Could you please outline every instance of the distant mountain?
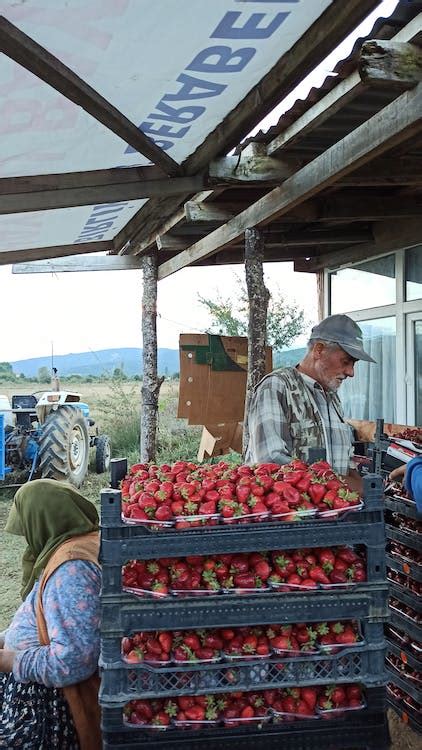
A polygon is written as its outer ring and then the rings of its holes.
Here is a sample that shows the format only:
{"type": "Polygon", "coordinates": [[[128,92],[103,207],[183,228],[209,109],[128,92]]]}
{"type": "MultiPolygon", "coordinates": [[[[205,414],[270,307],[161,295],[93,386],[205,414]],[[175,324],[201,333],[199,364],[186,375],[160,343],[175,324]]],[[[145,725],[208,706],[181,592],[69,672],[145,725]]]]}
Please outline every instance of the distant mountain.
{"type": "MultiPolygon", "coordinates": [[[[70,375],[95,375],[112,374],[116,368],[121,368],[126,375],[130,376],[142,374],[142,350],[138,348],[116,348],[54,356],[54,366],[58,368],[59,375],[65,376],[70,375]]],[[[40,367],[47,367],[50,371],[51,365],[51,356],[12,361],[13,371],[17,374],[23,373],[27,377],[36,377],[40,367]]],[[[158,374],[170,375],[179,372],[179,351],[171,349],[158,349],[158,374]]]]}
{"type": "Polygon", "coordinates": [[[294,366],[300,362],[303,358],[306,352],[306,346],[301,348],[291,349],[279,352],[275,352],[273,355],[274,363],[274,367],[278,368],[285,367],[294,366]]]}
{"type": "MultiPolygon", "coordinates": [[[[142,350],[138,348],[116,348],[54,356],[54,366],[58,368],[59,376],[78,375],[85,376],[92,375],[96,376],[110,374],[117,368],[121,368],[127,376],[142,375],[142,350]]],[[[51,356],[34,358],[15,361],[11,363],[15,374],[23,373],[28,378],[37,377],[40,367],[47,367],[50,372],[51,366],[51,356]]],[[[158,348],[158,371],[160,375],[172,375],[180,371],[179,350],[158,348]]],[[[302,358],[305,352],[305,348],[299,348],[274,353],[274,367],[284,367],[297,364],[302,358]]]]}

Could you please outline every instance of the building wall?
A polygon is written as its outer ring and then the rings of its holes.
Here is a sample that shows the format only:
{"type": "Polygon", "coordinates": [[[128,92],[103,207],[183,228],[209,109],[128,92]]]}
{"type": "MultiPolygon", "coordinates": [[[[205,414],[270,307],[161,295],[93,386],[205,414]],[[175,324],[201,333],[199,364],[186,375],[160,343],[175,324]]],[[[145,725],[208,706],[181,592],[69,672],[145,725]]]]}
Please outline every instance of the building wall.
{"type": "Polygon", "coordinates": [[[326,299],[325,314],[345,313],[358,322],[363,331],[365,349],[376,359],[377,365],[362,362],[356,364],[355,377],[342,385],[341,396],[347,416],[363,419],[383,418],[387,421],[412,425],[422,425],[422,245],[405,250],[401,249],[360,263],[337,269],[330,269],[325,272],[326,299]]]}

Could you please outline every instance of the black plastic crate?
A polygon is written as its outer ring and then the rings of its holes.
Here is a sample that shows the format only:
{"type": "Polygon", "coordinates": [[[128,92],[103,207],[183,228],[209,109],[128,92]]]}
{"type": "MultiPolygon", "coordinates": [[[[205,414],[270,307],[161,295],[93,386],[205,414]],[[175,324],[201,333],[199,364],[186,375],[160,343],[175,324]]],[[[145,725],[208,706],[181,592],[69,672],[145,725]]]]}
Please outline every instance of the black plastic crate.
{"type": "MultiPolygon", "coordinates": [[[[316,622],[326,620],[367,619],[382,621],[388,620],[387,583],[379,584],[358,584],[350,589],[339,592],[314,591],[306,593],[280,593],[276,592],[238,596],[234,595],[209,596],[186,598],[142,599],[132,594],[124,593],[114,596],[101,596],[101,636],[122,636],[141,631],[222,627],[300,622],[316,622]]],[[[121,576],[120,567],[116,573],[121,576]]]]}
{"type": "MultiPolygon", "coordinates": [[[[407,647],[401,646],[388,638],[386,640],[386,648],[387,654],[391,653],[400,659],[403,664],[409,667],[418,671],[422,671],[422,663],[407,647]]],[[[422,691],[422,684],[419,689],[422,691]]],[[[422,701],[422,694],[421,699],[422,701]]]]}
{"type": "Polygon", "coordinates": [[[210,664],[192,663],[178,664],[170,663],[164,666],[145,664],[129,664],[121,658],[121,638],[102,638],[100,662],[102,669],[102,681],[99,701],[102,705],[119,704],[137,697],[151,697],[210,692],[223,692],[293,686],[304,684],[320,684],[340,682],[359,682],[366,685],[385,685],[385,671],[384,667],[385,643],[383,624],[364,621],[360,627],[362,642],[353,646],[339,648],[336,654],[322,653],[291,656],[273,654],[266,658],[249,657],[249,659],[223,659],[210,664]]]}
{"type": "Polygon", "coordinates": [[[414,621],[407,617],[401,614],[396,612],[390,608],[390,612],[389,621],[391,625],[395,626],[404,632],[416,641],[419,642],[421,638],[421,629],[420,624],[415,623],[414,621]]]}
{"type": "Polygon", "coordinates": [[[414,501],[405,499],[398,496],[391,497],[389,496],[385,496],[385,508],[398,513],[406,517],[416,520],[421,520],[421,514],[418,514],[417,509],[416,503],[414,501]]]}
{"type": "Polygon", "coordinates": [[[397,555],[387,554],[386,557],[386,563],[387,567],[404,575],[409,575],[414,581],[422,582],[422,565],[417,564],[397,555]]]}
{"type": "Polygon", "coordinates": [[[404,531],[388,524],[386,524],[386,535],[387,539],[398,542],[412,548],[419,552],[422,552],[422,533],[404,531]]]}
{"type": "Polygon", "coordinates": [[[266,660],[252,660],[247,663],[243,662],[207,664],[187,667],[182,670],[174,666],[160,669],[155,669],[146,665],[134,668],[128,665],[124,667],[111,669],[102,669],[101,687],[99,696],[100,706],[115,706],[136,698],[150,698],[164,696],[188,695],[208,692],[219,693],[241,690],[260,690],[271,688],[292,687],[305,684],[314,685],[322,685],[330,683],[342,683],[359,682],[368,686],[380,686],[386,684],[386,673],[384,667],[385,648],[382,643],[378,648],[365,646],[348,650],[334,656],[319,656],[291,659],[276,657],[266,660]]]}
{"type": "Polygon", "coordinates": [[[411,591],[407,588],[395,582],[389,582],[390,592],[390,596],[397,599],[402,602],[413,608],[417,613],[422,614],[422,598],[415,593],[411,591]]]}
{"type": "Polygon", "coordinates": [[[392,682],[398,687],[404,691],[409,695],[415,700],[422,703],[422,691],[420,687],[416,685],[414,681],[410,680],[397,670],[390,667],[387,663],[386,668],[388,678],[388,682],[392,682]]]}
{"type": "Polygon", "coordinates": [[[413,711],[401,700],[399,700],[388,694],[387,703],[388,707],[392,708],[398,715],[405,725],[409,726],[412,730],[418,734],[422,734],[422,717],[419,716],[413,711]]]}
{"type": "Polygon", "coordinates": [[[364,479],[365,508],[360,511],[352,511],[338,520],[305,520],[293,523],[272,522],[235,525],[223,525],[183,530],[172,529],[153,531],[143,526],[132,526],[124,523],[121,518],[121,493],[117,490],[105,490],[101,492],[101,547],[100,558],[103,565],[122,565],[130,559],[150,559],[158,557],[169,557],[269,550],[274,549],[363,544],[369,547],[381,547],[385,542],[382,485],[381,479],[373,474],[364,479]]]}
{"type": "Polygon", "coordinates": [[[134,727],[127,728],[123,723],[122,708],[102,708],[103,747],[108,750],[112,748],[118,750],[158,750],[163,747],[169,750],[268,750],[320,750],[324,747],[328,750],[387,750],[389,746],[389,734],[385,710],[385,688],[372,688],[367,691],[367,708],[361,711],[351,712],[343,718],[326,721],[300,721],[283,725],[265,725],[260,729],[255,728],[245,729],[216,729],[196,732],[180,730],[160,732],[147,731],[134,727]]]}

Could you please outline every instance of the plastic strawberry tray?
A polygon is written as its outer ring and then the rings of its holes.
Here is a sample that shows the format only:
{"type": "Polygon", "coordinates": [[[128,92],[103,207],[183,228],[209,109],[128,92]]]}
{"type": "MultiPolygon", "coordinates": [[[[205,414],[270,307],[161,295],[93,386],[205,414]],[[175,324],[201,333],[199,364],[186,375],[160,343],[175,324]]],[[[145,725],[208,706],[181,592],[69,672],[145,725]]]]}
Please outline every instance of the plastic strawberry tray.
{"type": "Polygon", "coordinates": [[[421,629],[420,624],[416,623],[413,619],[391,608],[390,609],[389,622],[394,628],[394,626],[398,628],[415,640],[419,642],[421,638],[421,629]]]}
{"type": "Polygon", "coordinates": [[[404,516],[412,519],[417,520],[421,518],[421,514],[418,514],[417,509],[416,503],[412,500],[401,497],[397,495],[391,497],[386,495],[384,503],[386,508],[394,512],[396,512],[404,516]]]}
{"type": "Polygon", "coordinates": [[[383,685],[387,681],[384,667],[385,645],[381,629],[380,639],[360,647],[352,647],[334,655],[324,655],[287,658],[276,656],[265,659],[250,658],[248,662],[240,661],[231,663],[189,664],[183,667],[175,666],[156,668],[149,665],[128,665],[120,662],[120,668],[104,666],[102,657],[100,661],[101,671],[100,705],[107,706],[121,705],[136,698],[148,698],[206,693],[225,693],[234,691],[314,685],[357,682],[367,685],[383,685]]]}
{"type": "MultiPolygon", "coordinates": [[[[326,546],[363,544],[368,548],[381,548],[385,542],[382,485],[381,478],[371,475],[365,478],[365,506],[364,510],[347,513],[347,517],[333,520],[310,519],[305,522],[281,523],[273,521],[259,523],[195,527],[184,530],[169,528],[154,532],[144,526],[136,526],[123,523],[121,519],[121,493],[117,490],[102,490],[101,495],[101,549],[100,556],[103,568],[112,565],[122,565],[130,559],[152,559],[158,557],[170,557],[279,549],[326,546]]],[[[384,568],[379,571],[379,581],[384,577],[384,568]]]]}
{"type": "MultiPolygon", "coordinates": [[[[402,647],[393,641],[387,638],[387,648],[386,646],[387,656],[390,653],[399,658],[401,662],[404,666],[417,671],[422,672],[422,665],[415,655],[411,653],[409,647],[402,647]]],[[[410,678],[408,679],[417,687],[418,682],[410,678]]],[[[421,702],[422,700],[422,684],[421,682],[419,688],[421,696],[421,702]]]]}
{"type": "MultiPolygon", "coordinates": [[[[417,613],[422,614],[422,598],[413,592],[409,589],[395,582],[389,581],[390,595],[392,597],[398,599],[405,604],[406,604],[416,611],[417,613]]],[[[422,640],[421,636],[418,640],[422,640]]]]}
{"type": "Polygon", "coordinates": [[[422,670],[422,645],[415,641],[410,639],[406,633],[395,628],[393,628],[388,624],[385,629],[385,634],[387,646],[395,655],[400,657],[403,663],[407,663],[414,668],[420,671],[422,670]]]}
{"type": "Polygon", "coordinates": [[[387,703],[388,707],[392,708],[398,715],[404,724],[408,726],[417,734],[422,734],[422,720],[416,713],[411,711],[402,700],[396,700],[393,696],[388,696],[387,703]]]}
{"type": "Polygon", "coordinates": [[[199,731],[174,730],[167,732],[153,733],[137,728],[126,729],[123,720],[122,708],[102,708],[103,749],[107,750],[192,750],[281,750],[319,750],[323,747],[336,748],[336,750],[387,750],[389,746],[389,735],[385,709],[385,688],[369,688],[366,692],[367,708],[350,712],[341,717],[328,720],[313,721],[305,720],[279,724],[272,722],[263,724],[261,728],[254,726],[249,727],[215,728],[199,731]]]}
{"type": "Polygon", "coordinates": [[[402,556],[390,553],[386,555],[386,566],[397,572],[410,576],[414,581],[422,582],[422,566],[402,556]]]}
{"type": "Polygon", "coordinates": [[[391,665],[386,664],[386,669],[388,677],[388,682],[392,682],[398,687],[409,695],[415,700],[422,703],[422,691],[420,687],[416,685],[414,681],[408,679],[404,676],[396,669],[389,666],[391,665]]]}
{"type": "Polygon", "coordinates": [[[402,530],[388,524],[386,524],[386,535],[387,539],[395,541],[401,543],[418,551],[422,553],[422,533],[407,531],[402,530]]]}

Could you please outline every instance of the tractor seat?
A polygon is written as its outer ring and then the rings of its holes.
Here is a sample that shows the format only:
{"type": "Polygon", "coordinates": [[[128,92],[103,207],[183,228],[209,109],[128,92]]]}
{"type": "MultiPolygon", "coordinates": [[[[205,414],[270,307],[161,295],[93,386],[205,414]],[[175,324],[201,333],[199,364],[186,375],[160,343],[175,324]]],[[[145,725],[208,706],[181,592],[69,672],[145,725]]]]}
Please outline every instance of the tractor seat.
{"type": "Polygon", "coordinates": [[[32,395],[33,394],[27,395],[16,395],[16,394],[12,396],[12,409],[35,409],[37,404],[37,400],[36,396],[32,395]]]}

